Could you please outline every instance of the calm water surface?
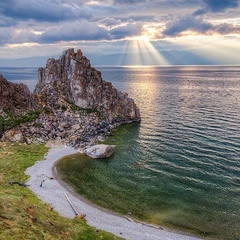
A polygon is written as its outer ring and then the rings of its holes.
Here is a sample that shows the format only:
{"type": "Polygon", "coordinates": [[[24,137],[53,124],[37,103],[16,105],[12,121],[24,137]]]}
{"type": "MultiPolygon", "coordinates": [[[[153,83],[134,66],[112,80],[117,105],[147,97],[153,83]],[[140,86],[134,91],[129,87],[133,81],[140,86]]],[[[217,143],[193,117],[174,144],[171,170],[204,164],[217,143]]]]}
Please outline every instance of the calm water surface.
{"type": "Polygon", "coordinates": [[[3,77],[12,82],[19,83],[23,83],[27,85],[29,89],[33,92],[33,91],[35,88],[38,78],[38,68],[26,68],[28,67],[22,68],[16,68],[4,67],[0,67],[0,72],[3,76],[3,77]]]}
{"type": "Polygon", "coordinates": [[[114,155],[110,159],[102,160],[95,160],[82,156],[76,156],[63,159],[59,165],[60,171],[65,173],[64,179],[75,186],[78,192],[101,206],[154,223],[197,233],[204,237],[213,237],[217,239],[240,239],[240,114],[240,67],[166,67],[164,68],[145,68],[141,69],[127,68],[100,68],[104,79],[112,82],[115,87],[124,92],[128,92],[129,96],[133,98],[141,110],[142,122],[125,126],[114,132],[112,138],[107,142],[117,145],[114,155]]]}
{"type": "Polygon", "coordinates": [[[117,145],[114,154],[111,158],[103,160],[91,159],[85,156],[77,155],[65,158],[59,162],[58,168],[66,181],[75,187],[78,192],[97,204],[142,220],[190,232],[195,232],[206,238],[240,240],[240,112],[240,67],[159,67],[154,68],[98,68],[102,73],[104,79],[112,82],[117,89],[129,93],[141,110],[142,121],[119,128],[107,142],[117,145]]]}

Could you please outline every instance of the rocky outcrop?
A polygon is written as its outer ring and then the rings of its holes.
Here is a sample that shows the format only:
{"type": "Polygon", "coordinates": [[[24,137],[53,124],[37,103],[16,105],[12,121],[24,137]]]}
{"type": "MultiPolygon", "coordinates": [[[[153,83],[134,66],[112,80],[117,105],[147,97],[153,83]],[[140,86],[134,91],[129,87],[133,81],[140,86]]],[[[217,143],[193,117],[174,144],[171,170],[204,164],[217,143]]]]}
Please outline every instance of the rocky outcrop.
{"type": "Polygon", "coordinates": [[[35,112],[39,107],[39,106],[34,96],[30,91],[26,85],[21,83],[20,84],[12,83],[8,81],[0,74],[0,140],[4,132],[9,131],[5,135],[5,137],[1,140],[6,141],[23,141],[22,137],[18,137],[22,134],[18,132],[21,130],[9,130],[22,123],[28,121],[28,119],[32,119],[36,112],[35,112]]]}
{"type": "Polygon", "coordinates": [[[111,83],[103,80],[99,71],[91,67],[90,62],[79,49],[75,54],[74,49],[69,49],[63,53],[59,60],[52,59],[48,59],[47,63],[45,68],[40,68],[38,74],[38,82],[34,93],[38,95],[41,98],[45,105],[52,109],[57,109],[64,105],[73,104],[81,108],[86,108],[93,109],[101,113],[102,117],[109,121],[135,121],[140,119],[140,115],[139,110],[132,99],[125,93],[123,93],[114,88],[111,83]]]}
{"type": "Polygon", "coordinates": [[[12,83],[8,81],[0,74],[0,110],[6,109],[17,115],[21,113],[27,112],[27,111],[36,109],[39,107],[33,95],[25,84],[19,83],[21,84],[13,83],[12,83]]]}
{"type": "Polygon", "coordinates": [[[45,68],[39,68],[37,84],[33,94],[28,89],[26,85],[10,83],[0,75],[0,137],[2,132],[9,130],[2,139],[8,139],[12,141],[19,139],[24,142],[31,143],[45,142],[51,140],[61,140],[68,143],[73,146],[82,148],[93,145],[107,138],[110,134],[111,130],[122,124],[140,120],[140,115],[139,110],[132,99],[128,97],[126,93],[122,93],[113,87],[112,84],[103,80],[99,71],[91,67],[90,61],[84,56],[79,49],[75,54],[74,49],[69,49],[63,53],[59,60],[48,59],[45,68]]]}

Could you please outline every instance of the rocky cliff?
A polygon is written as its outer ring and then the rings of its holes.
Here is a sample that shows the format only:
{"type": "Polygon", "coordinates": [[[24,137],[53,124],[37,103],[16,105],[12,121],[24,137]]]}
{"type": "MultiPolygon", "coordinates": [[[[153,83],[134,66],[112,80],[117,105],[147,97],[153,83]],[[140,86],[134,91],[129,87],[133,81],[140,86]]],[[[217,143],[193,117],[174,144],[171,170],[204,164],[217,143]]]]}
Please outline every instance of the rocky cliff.
{"type": "Polygon", "coordinates": [[[47,63],[45,68],[40,68],[38,74],[38,82],[34,93],[40,96],[44,103],[46,105],[51,109],[57,109],[63,105],[73,104],[81,108],[86,108],[93,109],[100,112],[105,119],[109,121],[131,121],[140,119],[140,115],[139,110],[132,99],[128,97],[126,93],[122,93],[113,87],[111,83],[103,80],[101,76],[101,73],[91,66],[90,62],[79,49],[75,54],[74,49],[69,49],[63,53],[59,60],[52,59],[48,59],[47,63]]]}
{"type": "Polygon", "coordinates": [[[62,53],[64,54],[57,60],[53,59],[48,59],[45,68],[39,68],[38,75],[38,81],[33,95],[25,85],[10,83],[0,75],[0,107],[0,131],[0,136],[2,131],[7,129],[5,127],[8,123],[8,131],[1,140],[16,139],[13,134],[17,133],[17,138],[28,143],[37,142],[44,142],[50,140],[61,140],[77,147],[83,147],[87,145],[91,145],[109,136],[111,130],[122,124],[140,120],[140,115],[139,110],[132,99],[128,97],[126,93],[122,93],[113,87],[111,83],[104,81],[101,76],[101,73],[91,66],[90,62],[79,49],[75,54],[74,49],[70,49],[62,53]],[[9,109],[11,114],[5,112],[9,109]]]}
{"type": "Polygon", "coordinates": [[[26,85],[21,83],[21,84],[12,83],[8,81],[0,74],[0,111],[4,109],[8,110],[17,115],[21,113],[24,113],[30,110],[31,110],[35,109],[39,107],[37,102],[35,98],[26,85]]]}
{"type": "MultiPolygon", "coordinates": [[[[35,99],[34,95],[30,91],[27,86],[21,83],[21,84],[12,83],[8,81],[0,74],[0,140],[3,133],[10,129],[15,128],[20,124],[30,121],[37,118],[41,112],[37,110],[40,107],[35,99]]],[[[19,132],[16,128],[14,131],[15,133],[19,132]]],[[[11,139],[16,139],[15,137],[8,137],[11,139]]],[[[10,136],[9,133],[5,136],[10,136]]],[[[20,138],[22,141],[22,136],[20,138]]],[[[16,138],[19,139],[19,137],[16,138]]]]}

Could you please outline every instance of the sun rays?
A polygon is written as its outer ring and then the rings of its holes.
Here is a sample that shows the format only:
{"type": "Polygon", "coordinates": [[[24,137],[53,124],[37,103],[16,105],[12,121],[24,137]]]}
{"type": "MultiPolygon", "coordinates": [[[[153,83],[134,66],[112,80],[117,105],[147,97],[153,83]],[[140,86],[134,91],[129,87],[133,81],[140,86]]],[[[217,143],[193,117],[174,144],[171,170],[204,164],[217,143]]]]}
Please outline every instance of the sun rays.
{"type": "Polygon", "coordinates": [[[209,37],[207,36],[188,36],[172,39],[157,40],[153,38],[155,32],[144,32],[142,36],[131,38],[124,41],[120,56],[118,58],[118,64],[125,66],[143,67],[146,66],[158,66],[181,65],[209,65],[213,64],[230,65],[235,65],[239,60],[239,56],[240,52],[239,47],[239,38],[236,36],[221,38],[223,37],[217,35],[209,37]]]}
{"type": "Polygon", "coordinates": [[[154,46],[146,35],[144,35],[139,37],[127,40],[122,52],[121,56],[119,59],[119,64],[122,65],[139,66],[154,65],[158,66],[165,65],[169,65],[169,63],[164,57],[154,46]]]}

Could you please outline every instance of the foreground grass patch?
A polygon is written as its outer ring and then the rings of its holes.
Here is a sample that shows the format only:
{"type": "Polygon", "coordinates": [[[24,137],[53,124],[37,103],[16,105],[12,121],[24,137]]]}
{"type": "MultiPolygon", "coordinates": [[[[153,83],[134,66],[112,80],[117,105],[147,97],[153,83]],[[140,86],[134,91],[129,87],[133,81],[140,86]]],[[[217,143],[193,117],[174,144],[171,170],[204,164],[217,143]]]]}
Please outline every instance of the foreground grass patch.
{"type": "Polygon", "coordinates": [[[27,182],[28,176],[24,173],[26,169],[34,164],[37,160],[41,160],[48,149],[45,145],[30,145],[6,143],[0,143],[0,193],[0,233],[1,239],[45,239],[43,240],[62,239],[92,240],[103,239],[121,239],[111,234],[103,231],[96,231],[96,229],[87,225],[87,224],[84,220],[76,219],[73,220],[62,217],[57,213],[51,210],[50,206],[44,203],[26,187],[17,184],[11,185],[9,181],[27,182]]]}

